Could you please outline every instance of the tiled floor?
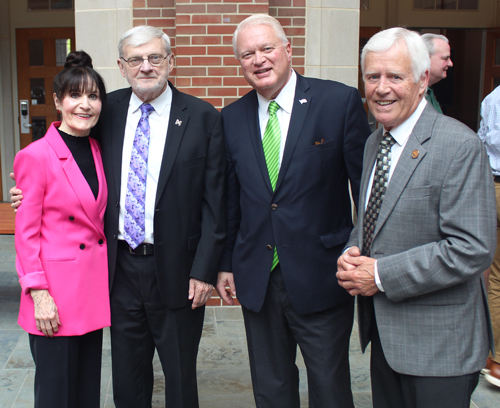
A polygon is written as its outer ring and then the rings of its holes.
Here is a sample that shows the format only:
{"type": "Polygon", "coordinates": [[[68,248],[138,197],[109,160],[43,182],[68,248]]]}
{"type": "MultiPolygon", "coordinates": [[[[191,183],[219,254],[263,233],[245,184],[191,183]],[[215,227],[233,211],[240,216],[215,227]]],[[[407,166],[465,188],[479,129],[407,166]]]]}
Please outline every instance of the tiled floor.
{"type": "MultiPolygon", "coordinates": [[[[198,379],[201,408],[254,408],[242,315],[239,307],[207,307],[204,331],[199,351],[198,366],[198,379]]],[[[33,407],[33,383],[34,369],[26,335],[16,324],[19,295],[19,288],[14,267],[15,254],[14,249],[13,236],[0,235],[0,408],[24,408],[33,407]]],[[[356,408],[371,408],[369,368],[369,354],[362,355],[359,349],[356,324],[354,324],[350,353],[352,384],[356,408]]],[[[497,408],[500,404],[500,390],[482,379],[473,396],[472,408],[497,408]]],[[[106,331],[103,355],[103,366],[101,407],[113,408],[111,379],[109,335],[106,331]]],[[[155,359],[155,368],[156,378],[154,392],[154,407],[162,407],[164,387],[159,361],[155,359]]],[[[300,369],[302,406],[307,407],[307,390],[304,364],[299,355],[298,365],[300,369]]]]}

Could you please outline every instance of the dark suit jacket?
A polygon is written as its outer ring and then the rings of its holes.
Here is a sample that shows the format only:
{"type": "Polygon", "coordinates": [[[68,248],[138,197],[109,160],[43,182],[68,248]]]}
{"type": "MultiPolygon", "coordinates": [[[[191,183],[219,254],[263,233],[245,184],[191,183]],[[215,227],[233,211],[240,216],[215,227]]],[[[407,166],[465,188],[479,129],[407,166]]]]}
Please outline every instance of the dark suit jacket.
{"type": "Polygon", "coordinates": [[[350,180],[355,203],[358,198],[364,144],[370,132],[359,92],[355,89],[336,82],[307,78],[297,75],[295,98],[282,162],[275,192],[272,191],[263,151],[258,116],[258,101],[256,92],[252,91],[237,101],[222,110],[228,162],[228,240],[221,264],[221,271],[233,271],[238,299],[245,307],[253,311],[259,311],[263,305],[269,278],[274,246],[277,246],[282,273],[289,297],[295,309],[302,314],[324,310],[349,299],[350,295],[338,285],[336,277],[336,261],[352,229],[351,210],[348,181],[350,180]]]}
{"type": "MultiPolygon", "coordinates": [[[[378,259],[378,271],[385,293],[377,293],[373,298],[377,326],[387,363],[398,373],[420,376],[458,376],[475,372],[484,367],[489,346],[493,347],[491,330],[482,274],[491,264],[495,250],[496,232],[496,213],[494,187],[485,147],[475,133],[458,121],[437,113],[428,103],[413,130],[394,170],[382,204],[374,233],[371,250],[372,257],[378,259]]],[[[380,127],[367,141],[364,159],[364,169],[361,183],[360,204],[365,202],[369,180],[383,132],[380,127]]],[[[373,321],[369,303],[360,298],[358,305],[360,337],[363,350],[371,339],[368,328],[373,321]]],[[[348,245],[362,247],[364,204],[359,211],[359,222],[351,235],[348,245]]]]}
{"type": "MultiPolygon", "coordinates": [[[[157,188],[154,222],[154,233],[156,273],[161,295],[169,308],[178,308],[188,304],[189,278],[194,278],[215,284],[225,237],[225,154],[220,113],[208,103],[178,91],[169,83],[172,90],[172,103],[165,147],[157,188]],[[175,125],[176,121],[180,121],[181,125],[175,125]]],[[[109,194],[105,222],[105,231],[108,241],[110,287],[112,285],[116,262],[123,141],[131,91],[129,87],[110,93],[98,125],[109,194]]]]}

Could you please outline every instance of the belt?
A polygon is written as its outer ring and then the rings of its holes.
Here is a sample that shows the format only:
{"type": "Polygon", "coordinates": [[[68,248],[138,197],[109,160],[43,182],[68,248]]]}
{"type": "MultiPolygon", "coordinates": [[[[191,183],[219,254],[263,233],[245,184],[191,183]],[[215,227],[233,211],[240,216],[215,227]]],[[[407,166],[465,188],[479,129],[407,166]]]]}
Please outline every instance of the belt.
{"type": "Polygon", "coordinates": [[[139,255],[143,256],[148,255],[153,255],[154,253],[154,244],[146,243],[141,244],[137,247],[134,249],[131,248],[127,242],[123,240],[119,240],[119,244],[126,249],[127,249],[130,254],[135,255],[139,255]]]}
{"type": "Polygon", "coordinates": [[[500,183],[500,176],[494,176],[494,182],[499,183],[500,183]]]}

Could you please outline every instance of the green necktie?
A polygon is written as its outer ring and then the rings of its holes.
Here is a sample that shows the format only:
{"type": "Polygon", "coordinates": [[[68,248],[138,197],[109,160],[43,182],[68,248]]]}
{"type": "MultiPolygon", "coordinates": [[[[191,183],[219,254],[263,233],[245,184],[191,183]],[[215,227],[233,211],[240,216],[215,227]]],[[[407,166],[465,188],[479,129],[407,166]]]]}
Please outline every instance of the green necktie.
{"type": "MultiPolygon", "coordinates": [[[[279,167],[280,147],[281,135],[279,123],[276,113],[280,106],[275,101],[271,101],[269,105],[269,119],[264,133],[263,142],[263,148],[271,184],[274,192],[279,172],[279,167]]],[[[272,266],[271,271],[275,268],[279,261],[276,246],[274,250],[272,266]]]]}

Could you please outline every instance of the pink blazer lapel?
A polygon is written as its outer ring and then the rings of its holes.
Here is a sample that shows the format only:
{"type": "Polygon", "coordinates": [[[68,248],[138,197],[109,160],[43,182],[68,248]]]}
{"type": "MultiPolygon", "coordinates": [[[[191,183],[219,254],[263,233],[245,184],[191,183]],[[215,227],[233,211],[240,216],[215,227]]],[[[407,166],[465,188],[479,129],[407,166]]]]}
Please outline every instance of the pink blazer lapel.
{"type": "Polygon", "coordinates": [[[98,198],[96,200],[78,165],[72,156],[70,151],[59,134],[56,127],[60,125],[60,122],[54,122],[49,129],[45,137],[54,150],[61,162],[62,168],[67,178],[69,184],[80,202],[85,213],[96,229],[104,239],[103,222],[103,216],[105,209],[107,198],[107,190],[98,143],[91,138],[91,146],[96,168],[99,184],[98,198]]]}
{"type": "MultiPolygon", "coordinates": [[[[99,189],[98,196],[96,201],[99,218],[99,223],[101,230],[103,224],[105,209],[106,211],[107,199],[108,195],[107,190],[107,184],[103,166],[101,152],[100,147],[97,141],[91,138],[90,137],[90,141],[96,169],[99,185],[99,189]]],[[[102,234],[104,235],[103,229],[102,234]]]]}

